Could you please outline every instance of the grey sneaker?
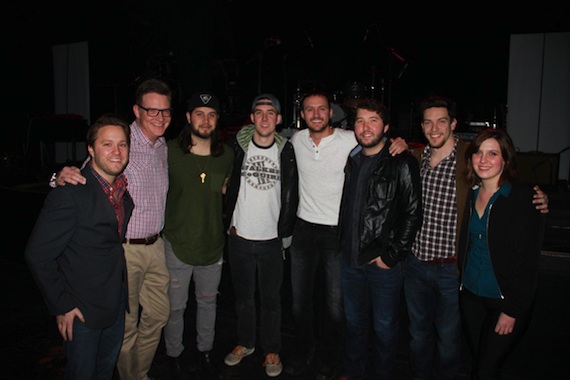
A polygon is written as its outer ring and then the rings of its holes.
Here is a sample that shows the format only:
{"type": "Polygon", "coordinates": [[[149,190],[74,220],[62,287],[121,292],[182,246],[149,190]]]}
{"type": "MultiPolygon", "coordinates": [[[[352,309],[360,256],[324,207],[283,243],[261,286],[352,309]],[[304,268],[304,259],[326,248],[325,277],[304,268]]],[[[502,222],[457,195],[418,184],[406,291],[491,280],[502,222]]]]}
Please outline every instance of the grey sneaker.
{"type": "Polygon", "coordinates": [[[234,366],[240,363],[243,358],[250,355],[254,353],[255,349],[256,348],[249,348],[239,345],[237,345],[232,351],[232,352],[227,355],[224,360],[225,364],[229,366],[234,366]]]}
{"type": "Polygon", "coordinates": [[[283,367],[281,362],[280,359],[279,354],[274,353],[270,353],[266,355],[266,358],[263,364],[265,368],[266,374],[270,377],[276,377],[280,375],[282,371],[283,367]]]}

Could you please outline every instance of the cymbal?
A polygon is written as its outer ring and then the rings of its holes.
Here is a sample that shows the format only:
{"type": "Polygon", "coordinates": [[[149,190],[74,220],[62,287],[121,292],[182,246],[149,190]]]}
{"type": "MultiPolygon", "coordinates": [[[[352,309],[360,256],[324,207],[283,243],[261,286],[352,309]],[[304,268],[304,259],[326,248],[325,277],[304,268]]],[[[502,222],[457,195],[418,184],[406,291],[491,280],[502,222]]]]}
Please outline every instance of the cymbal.
{"type": "Polygon", "coordinates": [[[347,115],[347,114],[340,104],[332,103],[331,102],[331,107],[333,111],[333,115],[331,119],[331,123],[336,123],[345,119],[346,119],[347,115]]]}

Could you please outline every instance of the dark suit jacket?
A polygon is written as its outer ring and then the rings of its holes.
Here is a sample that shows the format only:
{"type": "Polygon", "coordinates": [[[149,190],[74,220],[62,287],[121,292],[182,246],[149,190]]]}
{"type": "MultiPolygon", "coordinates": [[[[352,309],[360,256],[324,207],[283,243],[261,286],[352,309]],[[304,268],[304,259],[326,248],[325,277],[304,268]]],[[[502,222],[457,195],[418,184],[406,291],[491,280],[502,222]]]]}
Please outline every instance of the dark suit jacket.
{"type": "Polygon", "coordinates": [[[84,314],[86,327],[98,329],[107,327],[116,321],[123,291],[126,287],[126,267],[122,243],[127,224],[134,207],[133,201],[127,190],[124,197],[126,217],[120,235],[118,231],[118,222],[113,208],[100,185],[88,166],[81,171],[87,180],[86,185],[68,185],[51,190],[47,197],[29,238],[25,253],[26,260],[46,302],[50,314],[54,316],[64,314],[76,307],[84,314]]]}

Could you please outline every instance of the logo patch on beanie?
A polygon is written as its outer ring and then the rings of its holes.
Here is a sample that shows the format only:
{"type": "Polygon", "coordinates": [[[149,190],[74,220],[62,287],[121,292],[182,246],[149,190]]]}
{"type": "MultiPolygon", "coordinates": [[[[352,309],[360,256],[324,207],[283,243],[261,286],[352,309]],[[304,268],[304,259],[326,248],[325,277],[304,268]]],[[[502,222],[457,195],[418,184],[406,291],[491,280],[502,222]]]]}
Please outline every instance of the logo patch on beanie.
{"type": "Polygon", "coordinates": [[[200,94],[199,97],[203,104],[207,105],[212,98],[212,96],[208,94],[200,94]]]}

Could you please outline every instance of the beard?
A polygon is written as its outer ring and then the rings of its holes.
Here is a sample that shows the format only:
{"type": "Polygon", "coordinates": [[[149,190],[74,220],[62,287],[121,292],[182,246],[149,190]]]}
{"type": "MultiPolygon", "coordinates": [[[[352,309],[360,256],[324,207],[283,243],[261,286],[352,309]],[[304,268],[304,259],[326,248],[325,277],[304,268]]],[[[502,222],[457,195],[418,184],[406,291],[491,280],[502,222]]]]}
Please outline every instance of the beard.
{"type": "Polygon", "coordinates": [[[357,142],[364,148],[372,148],[376,146],[381,142],[384,135],[385,134],[381,134],[374,136],[372,139],[368,140],[362,140],[360,136],[356,136],[357,142]]]}
{"type": "Polygon", "coordinates": [[[207,139],[211,137],[214,132],[215,129],[209,129],[205,131],[199,129],[199,127],[196,127],[192,125],[191,128],[192,135],[196,136],[203,139],[207,139]]]}
{"type": "Polygon", "coordinates": [[[447,130],[449,131],[445,131],[441,132],[441,136],[435,139],[429,136],[429,133],[424,132],[424,135],[428,142],[428,143],[432,149],[433,148],[437,149],[441,148],[446,144],[449,139],[453,139],[453,131],[451,130],[447,130]]]}
{"type": "Polygon", "coordinates": [[[330,121],[326,121],[323,119],[319,119],[323,121],[324,122],[317,126],[314,126],[314,125],[307,123],[307,125],[308,129],[313,132],[318,133],[323,131],[327,129],[330,123],[330,121]]]}

